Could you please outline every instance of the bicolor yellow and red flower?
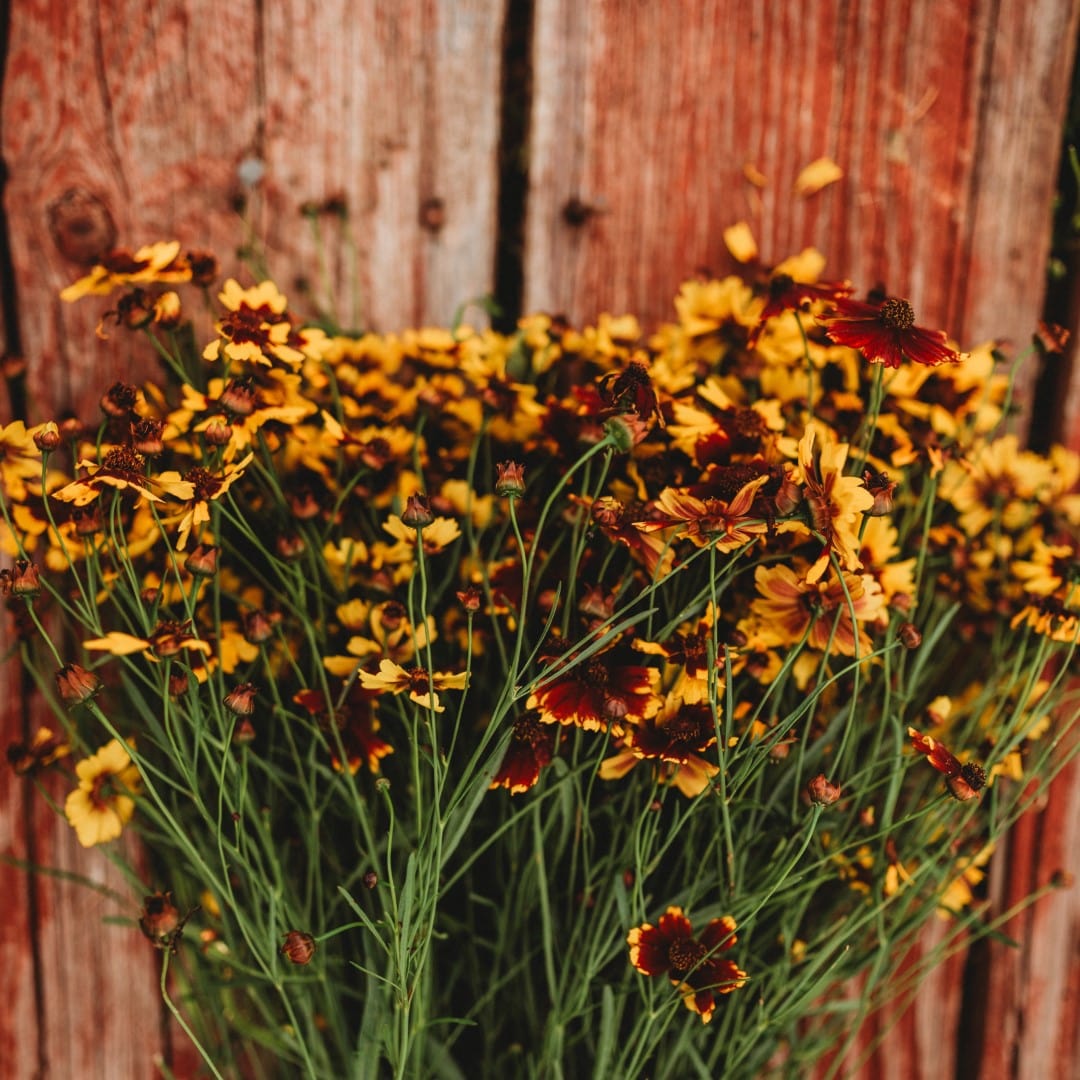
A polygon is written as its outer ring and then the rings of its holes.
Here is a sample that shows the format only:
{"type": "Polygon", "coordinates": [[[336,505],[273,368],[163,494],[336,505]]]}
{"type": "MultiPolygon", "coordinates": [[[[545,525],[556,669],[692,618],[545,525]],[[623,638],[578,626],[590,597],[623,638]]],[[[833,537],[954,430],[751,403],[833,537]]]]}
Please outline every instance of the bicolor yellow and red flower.
{"type": "Polygon", "coordinates": [[[704,1024],[712,1019],[718,998],[745,985],[749,975],[722,954],[733,947],[737,941],[735,921],[730,915],[710,920],[698,936],[694,935],[692,925],[680,906],[670,906],[655,927],[647,922],[631,930],[627,938],[632,967],[649,976],[666,975],[681,993],[686,1007],[700,1016],[704,1024]]]}

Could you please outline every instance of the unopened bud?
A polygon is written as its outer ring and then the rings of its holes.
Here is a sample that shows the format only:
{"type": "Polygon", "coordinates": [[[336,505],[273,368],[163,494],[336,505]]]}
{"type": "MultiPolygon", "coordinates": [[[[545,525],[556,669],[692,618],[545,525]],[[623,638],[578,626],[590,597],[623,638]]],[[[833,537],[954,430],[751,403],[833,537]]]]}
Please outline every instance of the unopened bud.
{"type": "Polygon", "coordinates": [[[918,628],[913,624],[909,622],[904,622],[899,626],[898,633],[899,639],[906,649],[912,650],[918,648],[922,642],[922,635],[918,628]]]}
{"type": "Polygon", "coordinates": [[[316,945],[314,939],[310,934],[294,930],[287,933],[280,952],[295,965],[305,965],[310,962],[316,950],[316,945]]]}
{"type": "Polygon", "coordinates": [[[841,796],[841,787],[828,780],[824,774],[818,774],[807,784],[807,793],[812,803],[823,806],[828,806],[837,802],[841,796]]]}

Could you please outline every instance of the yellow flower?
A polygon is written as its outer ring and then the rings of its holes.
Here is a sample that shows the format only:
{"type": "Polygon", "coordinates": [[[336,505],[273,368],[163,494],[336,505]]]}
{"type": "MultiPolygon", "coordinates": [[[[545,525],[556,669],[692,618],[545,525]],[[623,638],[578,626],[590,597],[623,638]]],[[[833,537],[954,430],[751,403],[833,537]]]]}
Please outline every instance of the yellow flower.
{"type": "Polygon", "coordinates": [[[377,673],[363,671],[359,673],[360,682],[365,689],[381,692],[386,691],[397,694],[408,690],[410,699],[434,712],[445,711],[433,689],[465,689],[467,682],[467,673],[428,672],[425,668],[415,667],[407,670],[389,659],[382,659],[377,673]]]}
{"type": "Polygon", "coordinates": [[[139,773],[126,746],[118,740],[114,739],[95,754],[75,765],[80,786],[69,794],[65,802],[65,816],[75,830],[80,844],[88,848],[117,838],[134,813],[135,803],[133,796],[139,793],[139,773]]]}
{"type": "Polygon", "coordinates": [[[107,295],[116,288],[132,284],[153,282],[176,283],[190,281],[192,276],[191,264],[188,258],[180,256],[180,243],[176,241],[156,243],[142,247],[132,255],[129,251],[118,249],[105,256],[102,262],[91,269],[90,273],[62,290],[59,297],[68,303],[89,295],[107,295]]]}

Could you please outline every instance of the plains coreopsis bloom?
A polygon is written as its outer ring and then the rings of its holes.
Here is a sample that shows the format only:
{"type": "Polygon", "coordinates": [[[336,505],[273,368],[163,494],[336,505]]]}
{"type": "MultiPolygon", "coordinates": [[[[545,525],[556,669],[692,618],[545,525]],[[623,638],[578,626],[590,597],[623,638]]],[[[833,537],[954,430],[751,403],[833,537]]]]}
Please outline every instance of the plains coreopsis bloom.
{"type": "Polygon", "coordinates": [[[616,734],[622,734],[623,722],[634,723],[654,714],[659,707],[660,701],[655,692],[658,679],[658,670],[646,666],[625,664],[617,660],[617,653],[609,651],[595,655],[559,674],[558,658],[551,657],[552,665],[546,668],[554,676],[535,690],[528,700],[526,707],[538,709],[544,722],[580,727],[590,731],[610,730],[616,734]]]}
{"type": "Polygon", "coordinates": [[[550,764],[553,758],[558,729],[542,722],[536,712],[528,711],[514,722],[512,736],[498,770],[490,783],[491,788],[506,787],[511,794],[520,794],[532,788],[539,778],[541,770],[550,764]]]}
{"type": "Polygon", "coordinates": [[[270,367],[275,359],[295,369],[304,362],[305,356],[293,343],[293,330],[287,314],[287,300],[272,282],[264,281],[250,289],[244,289],[233,279],[228,279],[218,297],[227,310],[216,326],[219,337],[204,349],[203,358],[211,361],[223,358],[270,367]]]}
{"type": "Polygon", "coordinates": [[[438,696],[434,691],[448,689],[463,690],[467,684],[467,673],[429,672],[426,668],[416,667],[407,669],[389,659],[382,659],[377,672],[359,671],[360,684],[366,689],[381,692],[388,691],[395,694],[407,691],[411,700],[434,712],[443,712],[446,708],[440,704],[438,696]]]}
{"type": "Polygon", "coordinates": [[[867,360],[897,369],[905,358],[929,366],[962,361],[962,354],[948,346],[945,332],[916,326],[913,308],[906,299],[888,298],[876,305],[842,297],[835,300],[835,313],[822,319],[829,339],[835,343],[860,350],[867,360]]]}
{"type": "Polygon", "coordinates": [[[182,255],[179,241],[164,241],[145,246],[132,253],[128,250],[117,249],[104,256],[101,263],[95,265],[87,275],[62,290],[60,296],[65,302],[71,302],[88,295],[107,295],[116,288],[134,284],[187,282],[192,279],[193,259],[204,259],[202,255],[182,255]]]}
{"type": "Polygon", "coordinates": [[[135,805],[133,796],[139,792],[139,771],[132,761],[128,746],[114,739],[95,754],[75,765],[80,786],[69,794],[65,802],[65,814],[69,822],[75,829],[80,844],[89,847],[117,838],[134,813],[135,805]]]}
{"type": "Polygon", "coordinates": [[[698,936],[694,936],[691,922],[680,907],[670,906],[655,926],[646,923],[631,930],[627,937],[631,964],[641,973],[652,976],[666,974],[679,989],[687,1008],[700,1015],[703,1023],[709,1023],[715,1009],[717,996],[729,993],[745,984],[748,974],[722,955],[736,943],[736,924],[731,916],[710,920],[698,936]]]}
{"type": "Polygon", "coordinates": [[[944,775],[950,791],[957,800],[966,801],[977,797],[979,791],[986,786],[987,779],[985,770],[975,762],[962,763],[940,742],[909,727],[908,734],[916,751],[925,755],[932,766],[944,775]]]}
{"type": "Polygon", "coordinates": [[[242,460],[225,466],[219,476],[201,466],[196,466],[184,473],[184,480],[190,485],[192,493],[179,518],[179,533],[177,544],[179,550],[184,550],[193,531],[198,535],[202,525],[210,522],[210,503],[224,495],[235,481],[241,476],[253,457],[253,452],[249,452],[242,460]]]}
{"type": "Polygon", "coordinates": [[[697,546],[702,547],[714,542],[719,552],[733,552],[766,533],[766,521],[753,519],[752,508],[757,491],[769,480],[768,475],[761,475],[742,486],[735,496],[729,501],[713,498],[701,499],[674,488],[664,488],[655,502],[655,507],[647,520],[633,522],[637,529],[648,532],[674,525],[685,524],[685,536],[697,546]]]}
{"type": "Polygon", "coordinates": [[[812,527],[825,541],[824,549],[806,575],[806,580],[812,584],[820,580],[828,566],[831,553],[835,552],[845,570],[860,570],[858,525],[864,513],[873,507],[874,497],[866,488],[861,477],[843,475],[849,449],[846,444],[824,442],[817,448],[814,427],[809,427],[799,442],[799,463],[812,527]]]}
{"type": "Polygon", "coordinates": [[[600,764],[599,775],[604,779],[617,779],[642,760],[652,760],[658,764],[658,780],[673,783],[688,799],[702,794],[719,768],[702,756],[716,743],[716,724],[711,706],[705,702],[686,704],[676,694],[669,694],[658,714],[643,720],[629,729],[624,740],[624,749],[600,764]]]}
{"type": "Polygon", "coordinates": [[[871,575],[844,574],[842,579],[811,583],[786,565],[758,566],[755,572],[755,582],[760,596],[752,603],[752,611],[760,618],[763,635],[768,635],[769,643],[785,647],[798,643],[806,633],[806,643],[811,648],[847,656],[866,655],[871,649],[870,639],[860,625],[856,642],[856,626],[877,619],[884,609],[881,587],[871,575]]]}
{"type": "Polygon", "coordinates": [[[748,336],[747,347],[754,347],[765,325],[769,319],[785,311],[798,309],[813,302],[835,302],[839,299],[849,297],[855,288],[848,281],[807,283],[797,281],[787,273],[775,273],[770,279],[767,290],[766,299],[757,323],[748,336]]]}

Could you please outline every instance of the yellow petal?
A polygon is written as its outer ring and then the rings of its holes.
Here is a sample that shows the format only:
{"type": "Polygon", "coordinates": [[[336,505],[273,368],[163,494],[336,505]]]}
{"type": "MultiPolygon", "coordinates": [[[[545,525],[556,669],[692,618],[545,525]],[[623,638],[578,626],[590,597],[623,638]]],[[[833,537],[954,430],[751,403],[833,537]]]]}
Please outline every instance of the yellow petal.
{"type": "Polygon", "coordinates": [[[735,224],[723,230],[724,241],[729,251],[736,260],[741,263],[747,263],[756,258],[758,253],[758,248],[749,224],[743,221],[735,224]]]}
{"type": "Polygon", "coordinates": [[[146,650],[149,646],[148,641],[120,632],[109,632],[104,638],[88,640],[84,644],[84,649],[105,651],[118,656],[129,655],[146,650]]]}
{"type": "Polygon", "coordinates": [[[795,182],[794,189],[795,194],[805,197],[813,194],[843,177],[843,172],[835,162],[823,157],[816,160],[805,167],[800,173],[795,182]]]}

